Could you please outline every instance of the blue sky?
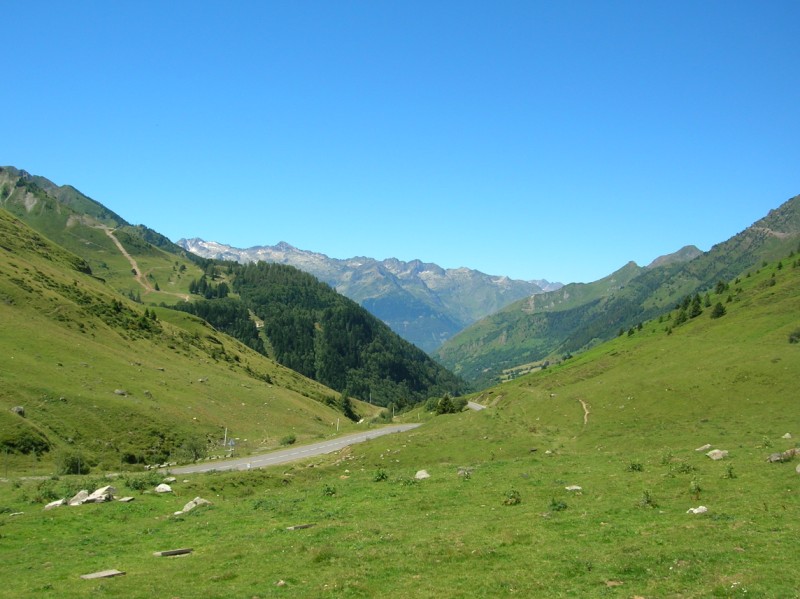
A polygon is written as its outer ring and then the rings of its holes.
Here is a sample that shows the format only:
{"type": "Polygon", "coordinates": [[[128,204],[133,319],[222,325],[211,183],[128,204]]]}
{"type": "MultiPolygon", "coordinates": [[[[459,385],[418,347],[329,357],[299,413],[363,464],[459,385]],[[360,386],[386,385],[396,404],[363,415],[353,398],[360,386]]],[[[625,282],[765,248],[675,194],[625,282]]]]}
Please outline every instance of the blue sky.
{"type": "Polygon", "coordinates": [[[705,250],[739,232],[800,191],[800,45],[796,44],[800,2],[679,1],[439,2],[46,2],[10,0],[4,3],[1,162],[77,188],[135,223],[143,223],[175,240],[195,236],[243,247],[284,242],[332,256],[416,259],[523,279],[545,278],[564,282],[597,280],[633,259],[642,265],[691,243],[705,250]]]}

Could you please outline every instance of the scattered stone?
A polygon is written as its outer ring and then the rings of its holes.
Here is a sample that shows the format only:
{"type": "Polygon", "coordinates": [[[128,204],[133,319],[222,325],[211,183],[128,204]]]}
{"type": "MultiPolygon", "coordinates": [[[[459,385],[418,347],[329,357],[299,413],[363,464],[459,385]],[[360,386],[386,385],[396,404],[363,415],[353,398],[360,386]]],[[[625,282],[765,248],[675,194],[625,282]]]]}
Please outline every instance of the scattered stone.
{"type": "Polygon", "coordinates": [[[201,377],[203,378],[199,378],[197,382],[202,383],[206,383],[208,380],[208,378],[206,377],[201,377]]]}
{"type": "Polygon", "coordinates": [[[415,475],[415,479],[418,480],[423,480],[429,478],[430,478],[430,474],[425,470],[419,470],[415,475]]]}
{"type": "Polygon", "coordinates": [[[784,439],[791,439],[792,437],[791,433],[786,432],[782,437],[784,439]]]}
{"type": "Polygon", "coordinates": [[[114,392],[115,395],[122,396],[127,396],[128,394],[126,390],[119,389],[115,389],[114,392]]]}
{"type": "Polygon", "coordinates": [[[285,529],[291,531],[305,529],[315,526],[315,523],[307,523],[309,524],[305,524],[290,526],[285,529]]]}
{"type": "Polygon", "coordinates": [[[770,454],[766,460],[771,463],[787,462],[792,460],[796,455],[800,454],[800,449],[793,448],[786,451],[777,453],[770,454]]]}
{"type": "Polygon", "coordinates": [[[118,576],[125,575],[125,572],[114,569],[106,570],[80,576],[81,579],[89,580],[92,579],[106,578],[118,576]]]}
{"type": "Polygon", "coordinates": [[[277,585],[275,586],[281,587],[286,586],[286,582],[284,580],[280,580],[275,583],[277,585]]]}
{"type": "Polygon", "coordinates": [[[69,500],[68,504],[71,506],[77,506],[82,504],[90,497],[88,490],[81,490],[74,496],[69,500]]]}
{"type": "Polygon", "coordinates": [[[565,490],[574,492],[578,492],[582,491],[582,487],[581,487],[577,485],[571,485],[566,487],[565,486],[565,490]]]}
{"type": "Polygon", "coordinates": [[[698,514],[703,514],[708,512],[708,508],[705,506],[700,505],[702,506],[700,506],[696,508],[691,508],[685,513],[698,514]]]}
{"type": "Polygon", "coordinates": [[[24,512],[12,512],[14,513],[10,513],[9,516],[12,517],[24,515],[24,512]]]}
{"type": "Polygon", "coordinates": [[[624,583],[622,581],[614,580],[606,580],[605,583],[607,587],[613,587],[622,586],[624,583]]]}
{"type": "Polygon", "coordinates": [[[168,477],[163,480],[163,483],[170,484],[176,482],[176,477],[172,476],[168,477]]]}
{"type": "Polygon", "coordinates": [[[153,555],[159,557],[164,557],[182,555],[189,554],[194,550],[191,548],[182,548],[178,549],[154,552],[153,555]]]}
{"type": "Polygon", "coordinates": [[[695,451],[700,452],[704,452],[710,450],[712,446],[710,445],[712,444],[706,444],[702,446],[695,449],[695,451]]]}
{"type": "Polygon", "coordinates": [[[133,501],[134,501],[135,498],[130,496],[126,496],[128,497],[124,497],[117,500],[120,502],[127,503],[133,501]]]}
{"type": "Polygon", "coordinates": [[[113,500],[113,497],[117,490],[112,486],[106,486],[100,488],[96,490],[90,495],[86,499],[83,503],[99,503],[113,500]]]}
{"type": "Polygon", "coordinates": [[[715,450],[710,451],[706,454],[709,458],[716,461],[721,460],[729,456],[729,452],[726,450],[713,449],[715,450]]]}
{"type": "Polygon", "coordinates": [[[172,488],[168,484],[162,483],[155,487],[155,492],[158,493],[170,493],[172,492],[172,488]]]}
{"type": "Polygon", "coordinates": [[[800,473],[800,465],[799,463],[796,467],[796,471],[799,475],[800,473]]]}
{"type": "Polygon", "coordinates": [[[176,515],[186,513],[199,506],[204,505],[212,505],[209,501],[200,497],[196,497],[186,504],[180,512],[176,512],[176,515]]]}
{"type": "Polygon", "coordinates": [[[22,417],[25,417],[25,408],[22,406],[14,406],[9,410],[13,413],[18,415],[22,417]]]}
{"type": "Polygon", "coordinates": [[[459,467],[457,471],[458,476],[465,478],[470,478],[472,473],[474,469],[473,468],[463,467],[459,467]]]}
{"type": "Polygon", "coordinates": [[[58,507],[62,506],[67,504],[67,500],[64,498],[48,503],[44,508],[45,510],[49,510],[58,507]]]}

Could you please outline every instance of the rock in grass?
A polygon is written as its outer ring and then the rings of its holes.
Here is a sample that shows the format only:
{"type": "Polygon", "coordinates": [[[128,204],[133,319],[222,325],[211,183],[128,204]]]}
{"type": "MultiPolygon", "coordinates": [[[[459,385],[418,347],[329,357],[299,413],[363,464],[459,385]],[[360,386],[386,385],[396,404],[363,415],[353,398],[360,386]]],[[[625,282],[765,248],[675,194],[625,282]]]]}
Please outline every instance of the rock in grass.
{"type": "Polygon", "coordinates": [[[77,506],[82,504],[88,499],[89,495],[88,490],[81,490],[74,496],[69,500],[68,504],[71,506],[77,506]]]}
{"type": "Polygon", "coordinates": [[[577,485],[571,485],[566,487],[565,486],[565,490],[574,492],[578,492],[582,491],[582,487],[581,487],[577,485]]]}
{"type": "Polygon", "coordinates": [[[713,449],[715,450],[710,451],[706,454],[709,458],[716,461],[721,460],[729,456],[729,452],[726,450],[713,449]]]}
{"type": "Polygon", "coordinates": [[[705,506],[700,505],[696,508],[691,508],[685,513],[698,514],[703,514],[708,512],[708,508],[705,506]]]}
{"type": "Polygon", "coordinates": [[[65,505],[66,505],[67,501],[67,500],[63,498],[49,503],[44,507],[45,510],[49,510],[58,507],[65,505]]]}
{"type": "Polygon", "coordinates": [[[430,474],[425,470],[419,470],[415,475],[415,479],[418,480],[423,480],[429,478],[430,478],[430,474]]]}
{"type": "Polygon", "coordinates": [[[106,486],[100,488],[96,490],[90,495],[86,499],[83,503],[99,503],[113,500],[113,497],[116,493],[116,489],[112,486],[106,486]]]}
{"type": "Polygon", "coordinates": [[[211,502],[201,497],[195,497],[194,499],[186,504],[181,511],[182,513],[186,513],[199,506],[204,505],[211,505],[211,502]]]}
{"type": "Polygon", "coordinates": [[[155,492],[158,493],[170,493],[172,492],[172,488],[168,484],[162,483],[155,487],[155,492]]]}
{"type": "Polygon", "coordinates": [[[125,575],[125,571],[121,571],[114,569],[106,570],[80,576],[81,579],[89,580],[101,578],[105,578],[114,577],[118,576],[125,575]]]}
{"type": "Polygon", "coordinates": [[[702,446],[695,449],[695,451],[699,452],[703,452],[707,451],[712,448],[711,444],[706,444],[702,446]]]}

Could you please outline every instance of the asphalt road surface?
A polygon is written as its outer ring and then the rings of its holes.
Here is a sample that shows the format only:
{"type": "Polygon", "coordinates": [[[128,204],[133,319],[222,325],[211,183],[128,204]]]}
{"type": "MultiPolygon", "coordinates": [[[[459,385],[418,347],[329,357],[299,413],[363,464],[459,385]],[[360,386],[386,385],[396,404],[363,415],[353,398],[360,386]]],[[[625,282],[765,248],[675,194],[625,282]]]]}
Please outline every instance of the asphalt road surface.
{"type": "Polygon", "coordinates": [[[303,445],[259,455],[253,455],[241,458],[210,461],[192,465],[168,468],[169,472],[176,474],[186,474],[212,471],[239,470],[245,470],[253,468],[259,468],[287,463],[306,458],[329,453],[339,450],[349,445],[359,443],[388,434],[408,431],[421,425],[419,424],[402,424],[388,426],[307,445],[303,445]]]}

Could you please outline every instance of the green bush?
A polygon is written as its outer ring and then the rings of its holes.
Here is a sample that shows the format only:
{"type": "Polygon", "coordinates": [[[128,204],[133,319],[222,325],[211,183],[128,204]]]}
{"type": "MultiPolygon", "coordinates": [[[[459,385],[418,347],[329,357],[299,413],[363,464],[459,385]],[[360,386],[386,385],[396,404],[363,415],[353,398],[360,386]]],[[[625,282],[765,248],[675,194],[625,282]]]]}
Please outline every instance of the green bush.
{"type": "Polygon", "coordinates": [[[85,455],[78,451],[70,450],[65,450],[57,453],[55,457],[56,473],[60,475],[77,474],[88,474],[90,471],[90,467],[85,455]]]}
{"type": "Polygon", "coordinates": [[[289,435],[285,436],[280,440],[280,444],[284,446],[291,445],[295,443],[296,441],[296,437],[293,433],[289,435]]]}
{"type": "Polygon", "coordinates": [[[521,503],[521,496],[519,492],[514,489],[508,490],[505,495],[505,498],[503,502],[504,505],[517,505],[521,503]]]}

